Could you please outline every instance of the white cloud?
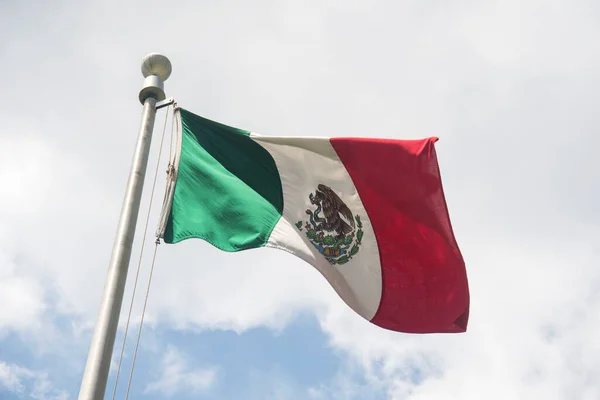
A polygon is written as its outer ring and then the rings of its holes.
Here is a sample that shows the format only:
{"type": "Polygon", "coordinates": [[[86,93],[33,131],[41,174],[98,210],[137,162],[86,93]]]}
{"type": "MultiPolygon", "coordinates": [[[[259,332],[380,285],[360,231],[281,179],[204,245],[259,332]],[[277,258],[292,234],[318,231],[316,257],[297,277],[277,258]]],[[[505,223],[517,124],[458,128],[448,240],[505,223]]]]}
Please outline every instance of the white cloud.
{"type": "Polygon", "coordinates": [[[159,319],[181,328],[211,328],[232,329],[238,332],[260,325],[266,325],[276,329],[283,328],[296,311],[309,308],[316,309],[322,308],[326,301],[334,296],[329,287],[315,271],[283,252],[264,250],[258,250],[237,254],[228,254],[229,258],[196,239],[176,247],[162,247],[153,291],[162,295],[153,298],[152,315],[157,314],[159,319]],[[194,304],[194,307],[179,307],[183,304],[194,304]],[[260,263],[255,262],[260,256],[260,263]]]}
{"type": "Polygon", "coordinates": [[[344,365],[330,381],[317,387],[309,387],[306,392],[306,396],[299,396],[299,399],[330,400],[380,400],[386,398],[386,387],[385,382],[375,379],[365,380],[363,377],[364,372],[360,365],[348,362],[344,365]]]}
{"type": "Polygon", "coordinates": [[[89,254],[90,244],[98,240],[96,235],[101,234],[104,224],[108,228],[106,209],[115,198],[103,193],[94,177],[86,168],[81,158],[76,155],[65,153],[51,138],[45,137],[42,123],[37,116],[22,119],[28,122],[23,124],[13,116],[6,116],[0,126],[0,178],[3,183],[0,189],[0,218],[3,222],[0,226],[0,248],[5,255],[1,261],[18,279],[44,281],[43,291],[49,292],[56,301],[57,310],[68,313],[80,313],[98,302],[86,294],[90,284],[84,277],[94,276],[99,280],[103,279],[104,271],[89,269],[90,259],[89,254]],[[11,265],[4,264],[12,258],[11,265]]]}
{"type": "Polygon", "coordinates": [[[17,273],[15,264],[11,261],[4,258],[0,248],[0,305],[0,338],[3,331],[20,331],[25,332],[34,330],[39,327],[42,314],[46,309],[43,286],[34,278],[27,276],[22,276],[17,273]]]}
{"type": "Polygon", "coordinates": [[[585,243],[562,249],[565,253],[547,255],[547,248],[524,248],[523,244],[498,240],[492,248],[481,243],[494,258],[483,255],[470,258],[474,265],[486,265],[480,270],[473,270],[471,276],[478,285],[472,287],[473,303],[470,328],[467,334],[412,336],[384,331],[358,319],[346,309],[332,310],[324,324],[324,329],[330,333],[333,346],[350,352],[359,364],[364,366],[370,379],[385,381],[390,398],[417,400],[435,398],[466,399],[543,398],[547,399],[592,398],[600,392],[600,365],[597,360],[599,355],[596,337],[600,335],[599,313],[600,297],[596,294],[600,283],[600,274],[595,267],[595,249],[585,243]],[[494,248],[501,252],[492,253],[494,248]]]}
{"type": "Polygon", "coordinates": [[[26,398],[38,400],[67,400],[69,397],[65,391],[57,390],[48,379],[47,373],[38,371],[33,371],[15,364],[11,364],[0,361],[0,389],[4,389],[20,396],[27,396],[26,398]]]}
{"type": "Polygon", "coordinates": [[[180,393],[195,394],[202,392],[210,388],[214,384],[217,377],[217,367],[199,368],[190,368],[189,363],[189,358],[174,346],[169,346],[164,355],[161,365],[161,375],[153,382],[148,384],[145,391],[147,393],[159,393],[167,397],[171,397],[180,393]]]}
{"type": "Polygon", "coordinates": [[[24,387],[21,383],[21,376],[25,375],[30,376],[31,374],[29,370],[16,366],[7,364],[3,362],[0,362],[0,383],[2,387],[10,391],[18,393],[23,392],[24,387]]]}
{"type": "MultiPolygon", "coordinates": [[[[470,331],[463,335],[418,337],[384,332],[353,315],[318,274],[288,254],[267,250],[225,255],[198,240],[160,249],[146,320],[178,329],[232,329],[240,332],[262,324],[279,330],[301,309],[317,313],[334,348],[350,355],[372,384],[385,389],[391,398],[545,398],[550,399],[597,398],[600,369],[598,277],[598,214],[600,170],[597,166],[599,69],[598,8],[594,1],[383,2],[265,2],[232,6],[184,1],[175,6],[160,1],[122,3],[117,14],[112,2],[64,2],[50,6],[0,2],[0,35],[11,39],[0,44],[0,54],[6,74],[0,104],[0,275],[0,305],[0,326],[21,332],[30,331],[41,314],[48,311],[47,298],[57,302],[49,311],[66,314],[89,334],[98,306],[139,119],[140,57],[151,51],[165,51],[175,68],[165,87],[186,108],[211,118],[265,134],[385,136],[408,137],[441,136],[438,146],[446,193],[455,230],[467,262],[472,294],[470,331]],[[147,27],[162,27],[149,43],[147,27]]],[[[198,388],[209,379],[207,374],[189,378],[186,358],[174,351],[160,383],[166,388],[179,378],[198,388]]],[[[336,398],[329,388],[312,388],[315,398],[336,398]]],[[[155,158],[162,118],[157,118],[153,152],[155,158]]],[[[134,273],[141,234],[139,230],[130,273],[134,273]]],[[[139,278],[143,289],[147,271],[139,278]]],[[[140,297],[133,316],[139,315],[140,297]]]]}

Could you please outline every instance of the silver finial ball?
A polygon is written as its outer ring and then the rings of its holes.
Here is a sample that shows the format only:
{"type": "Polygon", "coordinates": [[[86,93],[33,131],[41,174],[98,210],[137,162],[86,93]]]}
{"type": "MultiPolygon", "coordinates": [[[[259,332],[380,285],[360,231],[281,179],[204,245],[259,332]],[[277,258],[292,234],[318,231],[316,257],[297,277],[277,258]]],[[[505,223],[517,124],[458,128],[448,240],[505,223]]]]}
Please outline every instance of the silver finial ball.
{"type": "Polygon", "coordinates": [[[172,67],[170,62],[168,58],[160,54],[156,53],[152,53],[144,57],[142,61],[141,70],[144,77],[147,77],[151,75],[155,75],[163,81],[167,80],[170,75],[172,71],[172,67]]]}

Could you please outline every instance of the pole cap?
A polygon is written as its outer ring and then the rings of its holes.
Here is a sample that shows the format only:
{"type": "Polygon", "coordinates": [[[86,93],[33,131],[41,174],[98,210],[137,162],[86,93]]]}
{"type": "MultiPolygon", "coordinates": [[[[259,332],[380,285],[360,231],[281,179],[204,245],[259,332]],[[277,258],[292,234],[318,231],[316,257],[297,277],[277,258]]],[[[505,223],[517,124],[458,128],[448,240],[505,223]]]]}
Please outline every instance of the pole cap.
{"type": "Polygon", "coordinates": [[[143,105],[147,98],[151,97],[159,101],[165,100],[164,86],[163,82],[168,79],[172,71],[172,67],[170,61],[166,56],[156,53],[151,53],[144,57],[142,61],[141,68],[142,73],[145,78],[144,85],[139,94],[139,100],[143,105]]]}
{"type": "Polygon", "coordinates": [[[167,80],[171,74],[172,68],[170,61],[166,56],[156,53],[151,53],[144,57],[142,61],[141,68],[142,73],[145,78],[151,75],[155,75],[163,81],[167,80]]]}

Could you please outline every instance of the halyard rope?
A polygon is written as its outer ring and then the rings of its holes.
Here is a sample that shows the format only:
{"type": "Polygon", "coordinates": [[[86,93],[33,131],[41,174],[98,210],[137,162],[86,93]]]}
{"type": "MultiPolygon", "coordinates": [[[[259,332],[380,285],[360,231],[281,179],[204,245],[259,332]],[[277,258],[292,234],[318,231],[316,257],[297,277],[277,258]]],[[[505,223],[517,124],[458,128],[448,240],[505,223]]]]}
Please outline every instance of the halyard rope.
{"type": "Polygon", "coordinates": [[[129,395],[135,364],[138,349],[142,330],[145,313],[149,294],[156,257],[158,247],[160,243],[160,239],[156,238],[153,258],[150,271],[144,304],[136,343],[136,345],[133,357],[132,365],[129,378],[125,400],[127,400],[129,395]]]}
{"type": "MultiPolygon", "coordinates": [[[[163,146],[170,107],[166,107],[165,120],[162,133],[157,162],[148,208],[143,236],[137,268],[130,305],[119,359],[113,391],[112,400],[115,399],[118,383],[126,342],[133,306],[137,287],[137,286],[143,255],[147,234],[151,210],[158,173],[163,146]]],[[[157,248],[158,248],[159,240],[157,239],[153,258],[148,287],[146,294],[146,299],[144,305],[144,310],[142,314],[142,320],[140,324],[140,333],[147,301],[152,273],[154,266],[157,248]]],[[[135,361],[135,354],[134,356],[127,391],[127,395],[128,397],[135,361]]],[[[140,336],[138,334],[137,340],[139,345],[140,336]]],[[[173,136],[173,130],[171,130],[171,136],[173,136]]],[[[136,345],[136,354],[137,352],[137,343],[136,345]]]]}

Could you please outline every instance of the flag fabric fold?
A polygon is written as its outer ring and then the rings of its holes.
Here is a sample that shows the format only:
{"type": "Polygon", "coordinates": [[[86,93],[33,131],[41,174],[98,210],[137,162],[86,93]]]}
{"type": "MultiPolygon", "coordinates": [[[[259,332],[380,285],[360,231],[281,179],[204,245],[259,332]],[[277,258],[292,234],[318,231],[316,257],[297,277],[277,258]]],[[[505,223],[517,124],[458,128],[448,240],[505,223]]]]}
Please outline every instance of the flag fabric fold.
{"type": "Polygon", "coordinates": [[[286,251],[309,263],[321,273],[347,305],[364,318],[383,328],[408,333],[457,333],[466,331],[469,314],[469,291],[465,265],[452,229],[445,199],[434,145],[437,139],[405,140],[364,138],[263,136],[214,122],[178,107],[179,149],[170,178],[159,233],[166,243],[174,244],[190,238],[203,239],[219,249],[231,252],[263,247],[271,247],[286,251]]]}

